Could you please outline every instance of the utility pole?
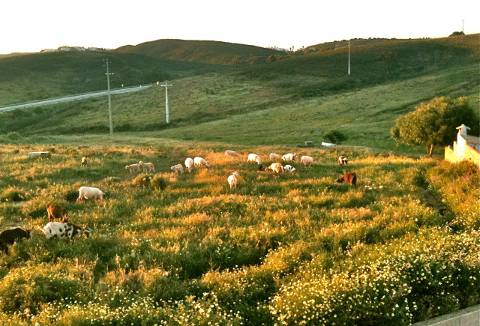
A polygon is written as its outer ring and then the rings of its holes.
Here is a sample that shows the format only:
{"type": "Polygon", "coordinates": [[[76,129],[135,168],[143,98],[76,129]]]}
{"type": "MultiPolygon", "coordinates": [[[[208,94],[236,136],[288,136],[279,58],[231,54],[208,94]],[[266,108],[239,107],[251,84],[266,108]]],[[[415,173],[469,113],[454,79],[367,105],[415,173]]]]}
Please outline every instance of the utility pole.
{"type": "Polygon", "coordinates": [[[109,128],[110,136],[114,135],[113,134],[113,122],[112,117],[111,100],[110,81],[110,75],[113,75],[113,73],[110,73],[109,70],[109,60],[107,59],[105,60],[106,64],[106,68],[107,84],[108,103],[109,121],[109,128]]]}
{"type": "Polygon", "coordinates": [[[166,124],[169,124],[170,122],[169,108],[168,93],[168,87],[174,86],[172,85],[174,84],[169,84],[168,81],[166,81],[163,83],[159,85],[165,88],[165,102],[166,124]]]}
{"type": "Polygon", "coordinates": [[[351,70],[351,50],[350,39],[348,42],[348,76],[350,76],[351,70]]]}
{"type": "Polygon", "coordinates": [[[464,19],[462,19],[462,33],[464,33],[464,19]]]}

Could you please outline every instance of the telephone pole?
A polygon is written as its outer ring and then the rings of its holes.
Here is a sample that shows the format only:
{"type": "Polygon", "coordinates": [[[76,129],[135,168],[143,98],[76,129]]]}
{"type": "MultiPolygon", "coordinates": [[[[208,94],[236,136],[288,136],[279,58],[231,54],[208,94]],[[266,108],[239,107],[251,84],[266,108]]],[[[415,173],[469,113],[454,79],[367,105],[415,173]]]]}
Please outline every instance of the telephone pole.
{"type": "Polygon", "coordinates": [[[169,106],[168,95],[168,87],[174,86],[172,85],[174,84],[169,84],[168,81],[166,81],[163,83],[159,85],[165,88],[165,102],[166,124],[169,124],[170,122],[169,106]]]}
{"type": "Polygon", "coordinates": [[[350,39],[348,42],[348,76],[350,76],[351,70],[351,50],[350,39]]]}
{"type": "Polygon", "coordinates": [[[109,70],[109,60],[107,59],[105,60],[106,64],[106,68],[107,84],[108,103],[109,123],[109,130],[111,137],[113,134],[113,122],[112,117],[111,100],[110,81],[110,75],[113,75],[113,73],[110,73],[109,70]]]}

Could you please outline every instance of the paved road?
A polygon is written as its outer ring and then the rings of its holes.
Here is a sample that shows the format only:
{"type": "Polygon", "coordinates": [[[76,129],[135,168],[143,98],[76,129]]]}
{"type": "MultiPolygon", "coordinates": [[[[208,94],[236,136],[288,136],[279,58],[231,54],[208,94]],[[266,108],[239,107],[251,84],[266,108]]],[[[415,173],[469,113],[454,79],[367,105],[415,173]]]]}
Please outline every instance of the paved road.
{"type": "MultiPolygon", "coordinates": [[[[107,96],[108,91],[100,91],[62,97],[58,98],[48,99],[7,106],[5,107],[0,107],[0,113],[5,112],[21,109],[32,108],[50,105],[75,101],[98,97],[107,96]]],[[[151,85],[144,86],[129,87],[111,90],[111,95],[128,93],[133,92],[137,92],[151,87],[151,85]]]]}

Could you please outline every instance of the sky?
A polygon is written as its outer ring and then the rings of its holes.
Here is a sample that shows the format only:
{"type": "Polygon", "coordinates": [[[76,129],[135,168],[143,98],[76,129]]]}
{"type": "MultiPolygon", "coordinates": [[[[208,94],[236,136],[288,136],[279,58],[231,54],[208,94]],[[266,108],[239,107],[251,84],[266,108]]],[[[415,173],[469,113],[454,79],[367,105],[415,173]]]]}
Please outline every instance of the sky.
{"type": "Polygon", "coordinates": [[[216,0],[128,0],[0,0],[0,53],[23,52],[33,52],[65,45],[110,48],[160,39],[215,40],[255,45],[266,47],[297,48],[335,40],[375,37],[398,38],[441,37],[462,29],[462,20],[467,34],[480,32],[480,1],[476,0],[404,0],[400,1],[376,0],[288,0],[244,0],[240,1],[216,0]]]}

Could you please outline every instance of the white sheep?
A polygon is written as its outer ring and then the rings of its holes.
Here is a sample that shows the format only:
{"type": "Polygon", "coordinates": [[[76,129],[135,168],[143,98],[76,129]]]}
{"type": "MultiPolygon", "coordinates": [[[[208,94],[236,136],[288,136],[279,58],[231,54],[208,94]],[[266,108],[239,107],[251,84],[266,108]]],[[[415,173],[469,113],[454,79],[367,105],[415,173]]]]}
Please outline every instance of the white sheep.
{"type": "Polygon", "coordinates": [[[247,162],[254,162],[258,164],[261,164],[261,160],[260,156],[254,153],[249,153],[247,157],[247,162]]]}
{"type": "Polygon", "coordinates": [[[129,171],[129,173],[136,173],[140,172],[142,168],[140,164],[139,163],[135,163],[133,164],[127,165],[126,164],[125,169],[129,171]]]}
{"type": "Polygon", "coordinates": [[[341,166],[348,165],[348,158],[345,156],[344,155],[340,155],[337,160],[338,164],[339,165],[341,166]]]}
{"type": "Polygon", "coordinates": [[[292,173],[296,171],[295,167],[294,167],[290,165],[285,165],[283,168],[285,169],[283,170],[289,173],[292,173]]]}
{"type": "Polygon", "coordinates": [[[236,188],[240,180],[240,176],[238,172],[236,171],[235,171],[230,175],[228,176],[227,181],[229,185],[231,190],[236,188]]]}
{"type": "Polygon", "coordinates": [[[139,163],[138,163],[141,167],[143,171],[144,172],[151,173],[155,173],[155,168],[154,164],[149,162],[145,162],[139,161],[139,163]]]}
{"type": "Polygon", "coordinates": [[[275,173],[276,174],[280,174],[284,172],[284,169],[281,163],[272,163],[272,164],[264,170],[269,171],[271,171],[275,173]]]}
{"type": "Polygon", "coordinates": [[[184,173],[184,169],[182,164],[177,164],[173,166],[171,166],[170,170],[176,174],[182,174],[184,173]]]}
{"type": "Polygon", "coordinates": [[[313,164],[314,160],[313,157],[304,155],[303,157],[302,155],[300,160],[301,162],[304,166],[309,166],[313,164]]]}
{"type": "Polygon", "coordinates": [[[79,188],[79,195],[77,199],[77,202],[81,202],[85,200],[95,199],[99,200],[103,200],[104,192],[103,192],[99,189],[95,187],[93,187],[83,186],[79,188]]]}
{"type": "Polygon", "coordinates": [[[290,162],[295,161],[295,160],[297,156],[297,154],[295,153],[287,153],[282,156],[282,160],[285,162],[290,162]]]}
{"type": "Polygon", "coordinates": [[[200,167],[204,166],[208,168],[210,166],[209,164],[204,158],[200,157],[194,157],[193,162],[195,167],[200,167]]]}
{"type": "Polygon", "coordinates": [[[186,168],[189,173],[191,172],[194,166],[194,161],[193,159],[189,157],[188,159],[187,157],[184,163],[184,164],[186,168]]]}
{"type": "Polygon", "coordinates": [[[269,155],[269,159],[272,161],[281,160],[281,155],[280,155],[276,153],[270,153],[269,155]]]}
{"type": "Polygon", "coordinates": [[[227,156],[232,157],[240,157],[240,154],[238,152],[231,150],[227,150],[223,153],[227,156]]]}

